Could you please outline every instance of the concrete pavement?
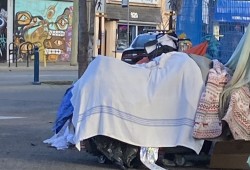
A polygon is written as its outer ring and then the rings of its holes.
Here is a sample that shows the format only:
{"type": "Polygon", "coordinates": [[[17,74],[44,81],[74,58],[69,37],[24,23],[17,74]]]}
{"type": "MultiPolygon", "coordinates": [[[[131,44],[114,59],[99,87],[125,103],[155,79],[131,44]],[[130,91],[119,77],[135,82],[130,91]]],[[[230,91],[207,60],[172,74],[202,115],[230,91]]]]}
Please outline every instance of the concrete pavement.
{"type": "MultiPolygon", "coordinates": [[[[0,153],[0,170],[56,170],[54,169],[69,170],[73,169],[76,170],[85,169],[87,170],[118,169],[117,166],[98,164],[97,159],[84,151],[79,151],[73,148],[68,150],[58,151],[54,148],[49,147],[41,142],[53,135],[51,130],[56,116],[57,111],[64,93],[66,89],[70,86],[69,84],[59,85],[44,83],[40,85],[33,85],[33,67],[31,64],[28,68],[24,65],[19,65],[17,68],[13,66],[9,67],[6,63],[1,63],[0,66],[0,142],[1,146],[0,153]]],[[[47,67],[40,67],[40,82],[57,81],[71,82],[77,80],[77,66],[70,66],[69,63],[52,63],[47,65],[47,67]]],[[[169,168],[169,170],[204,170],[207,168],[199,168],[192,167],[188,168],[169,168]]]]}
{"type": "MultiPolygon", "coordinates": [[[[0,69],[0,149],[0,170],[53,170],[57,169],[66,170],[73,169],[77,170],[88,169],[109,169],[108,166],[98,164],[96,158],[83,151],[79,152],[74,148],[62,151],[58,151],[54,148],[49,147],[45,144],[42,141],[52,136],[53,134],[51,130],[59,106],[64,93],[70,85],[55,85],[44,83],[40,85],[33,85],[33,70],[32,65],[28,68],[20,64],[17,68],[13,67],[10,68],[5,65],[1,64],[0,69]]],[[[77,78],[77,67],[72,67],[64,63],[54,65],[49,65],[45,68],[41,68],[40,73],[41,82],[54,81],[75,81],[77,78]]]]}

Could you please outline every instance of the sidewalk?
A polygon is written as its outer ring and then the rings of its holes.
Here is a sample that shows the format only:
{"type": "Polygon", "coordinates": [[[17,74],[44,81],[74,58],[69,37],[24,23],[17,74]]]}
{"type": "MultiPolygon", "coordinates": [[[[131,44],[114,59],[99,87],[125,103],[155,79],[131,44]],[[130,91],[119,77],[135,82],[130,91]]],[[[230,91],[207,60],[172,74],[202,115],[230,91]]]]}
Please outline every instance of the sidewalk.
{"type": "MultiPolygon", "coordinates": [[[[65,70],[63,71],[70,70],[74,70],[74,71],[78,70],[78,65],[73,66],[69,64],[71,63],[69,62],[62,62],[58,61],[60,62],[47,62],[45,66],[43,62],[40,62],[39,69],[40,70],[65,70]]],[[[26,71],[30,70],[34,70],[34,62],[32,61],[28,63],[28,68],[26,62],[18,62],[16,68],[16,63],[10,63],[10,68],[8,62],[2,63],[0,63],[0,71],[4,71],[21,70],[26,70],[26,71]]]]}

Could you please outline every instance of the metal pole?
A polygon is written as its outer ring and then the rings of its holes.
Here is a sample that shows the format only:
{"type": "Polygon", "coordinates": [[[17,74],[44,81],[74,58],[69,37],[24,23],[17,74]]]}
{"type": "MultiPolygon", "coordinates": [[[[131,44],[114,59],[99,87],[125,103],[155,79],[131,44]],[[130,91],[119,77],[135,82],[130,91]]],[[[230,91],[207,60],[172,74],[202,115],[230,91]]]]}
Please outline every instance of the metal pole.
{"type": "Polygon", "coordinates": [[[130,9],[129,4],[129,0],[128,0],[127,13],[127,47],[129,47],[129,25],[130,17],[129,12],[130,14],[130,10],[129,7],[130,9]]]}
{"type": "Polygon", "coordinates": [[[27,67],[29,67],[29,51],[27,51],[26,58],[27,63],[27,67]]]}
{"type": "Polygon", "coordinates": [[[17,66],[17,60],[19,49],[18,51],[18,47],[13,41],[14,49],[14,55],[13,58],[14,56],[13,63],[15,58],[16,68],[17,66]]]}
{"type": "Polygon", "coordinates": [[[169,30],[172,31],[173,29],[173,11],[170,11],[169,22],[169,30]]]}
{"type": "Polygon", "coordinates": [[[14,54],[15,58],[16,66],[17,68],[17,62],[18,52],[18,48],[16,44],[15,46],[15,56],[14,54]]]}
{"type": "Polygon", "coordinates": [[[11,49],[10,50],[11,42],[8,46],[8,48],[9,54],[8,52],[9,58],[8,57],[9,68],[10,66],[10,61],[11,49]]]}
{"type": "Polygon", "coordinates": [[[33,85],[40,85],[41,83],[39,81],[39,49],[36,45],[34,48],[35,49],[34,54],[34,80],[33,85]]]}

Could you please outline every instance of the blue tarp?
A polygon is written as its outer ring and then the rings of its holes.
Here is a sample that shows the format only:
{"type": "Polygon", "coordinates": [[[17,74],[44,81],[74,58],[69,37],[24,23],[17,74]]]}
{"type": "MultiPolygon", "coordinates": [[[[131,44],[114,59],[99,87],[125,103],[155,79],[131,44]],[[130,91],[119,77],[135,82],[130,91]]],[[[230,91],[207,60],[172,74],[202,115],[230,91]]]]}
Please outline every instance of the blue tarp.
{"type": "Polygon", "coordinates": [[[218,21],[225,22],[250,22],[250,1],[242,0],[218,0],[216,5],[214,19],[218,21]]]}
{"type": "Polygon", "coordinates": [[[72,118],[73,114],[73,110],[74,110],[73,106],[70,101],[72,96],[71,89],[72,91],[73,86],[71,86],[71,87],[67,89],[63,97],[63,99],[60,106],[58,110],[56,120],[53,129],[54,132],[57,133],[59,132],[67,121],[68,120],[72,118]]]}
{"type": "Polygon", "coordinates": [[[183,34],[184,32],[191,41],[193,45],[195,45],[199,44],[201,40],[202,28],[202,1],[200,0],[183,0],[182,3],[182,7],[180,12],[177,17],[176,30],[177,35],[183,34]]]}

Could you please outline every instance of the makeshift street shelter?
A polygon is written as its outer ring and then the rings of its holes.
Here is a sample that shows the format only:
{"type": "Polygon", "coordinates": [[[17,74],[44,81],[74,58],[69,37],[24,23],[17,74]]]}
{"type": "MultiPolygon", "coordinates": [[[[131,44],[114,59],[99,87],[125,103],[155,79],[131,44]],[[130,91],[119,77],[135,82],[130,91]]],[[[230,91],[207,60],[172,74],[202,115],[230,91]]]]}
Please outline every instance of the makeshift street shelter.
{"type": "MultiPolygon", "coordinates": [[[[125,154],[120,146],[125,143],[125,146],[136,146],[141,148],[141,161],[149,166],[153,166],[158,157],[149,157],[157,154],[159,148],[182,146],[191,149],[199,155],[206,137],[198,139],[193,133],[194,127],[198,123],[196,120],[198,106],[202,106],[203,93],[217,92],[217,87],[210,83],[210,90],[206,92],[204,77],[202,73],[204,63],[200,63],[185,53],[181,52],[166,52],[152,59],[150,62],[141,64],[131,65],[116,59],[104,56],[97,57],[89,66],[84,74],[66,93],[63,101],[68,109],[60,108],[58,116],[59,120],[56,124],[62,120],[65,126],[55,126],[62,128],[52,137],[44,142],[60,149],[66,148],[70,143],[75,145],[79,150],[81,149],[80,142],[84,140],[94,139],[96,145],[100,152],[109,158],[123,165],[123,156],[125,154]],[[103,136],[109,138],[108,142],[100,141],[96,140],[95,136],[103,136]],[[62,115],[61,111],[66,111],[62,115]],[[109,148],[109,143],[113,144],[109,148]]],[[[231,133],[238,132],[239,128],[242,135],[231,135],[236,139],[249,140],[250,129],[249,108],[250,95],[246,95],[237,102],[241,103],[244,109],[236,108],[232,105],[228,104],[232,99],[234,91],[244,88],[249,91],[250,73],[249,54],[250,50],[247,45],[250,43],[250,25],[231,58],[225,66],[217,60],[213,60],[213,65],[207,74],[208,78],[212,77],[214,82],[218,79],[231,73],[232,79],[223,82],[225,86],[219,86],[222,96],[212,94],[208,99],[212,101],[208,108],[217,109],[214,113],[220,118],[228,123],[231,133]],[[225,115],[231,114],[238,126],[233,125],[226,119],[225,115]],[[232,112],[228,114],[230,106],[232,112]],[[213,72],[213,76],[209,75],[213,72]],[[222,112],[218,112],[219,108],[222,112]]],[[[214,129],[213,122],[204,122],[204,126],[214,129]]],[[[199,59],[206,59],[202,56],[198,56],[199,59]]],[[[132,149],[137,153],[139,150],[132,149]]],[[[207,65],[209,68],[210,64],[208,61],[207,65]]]]}

